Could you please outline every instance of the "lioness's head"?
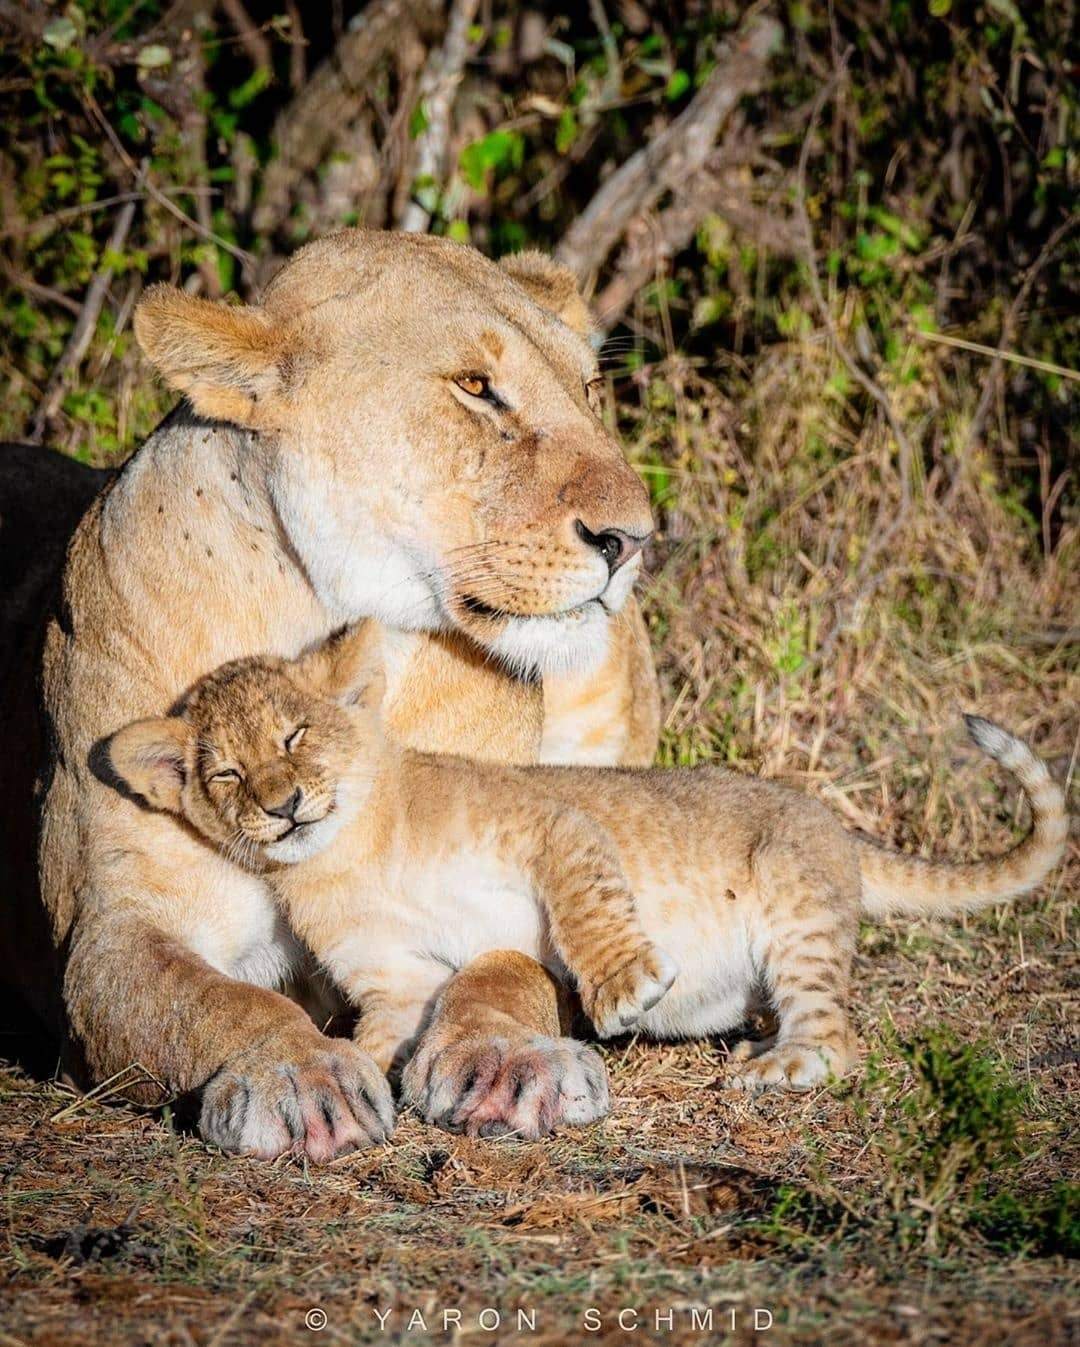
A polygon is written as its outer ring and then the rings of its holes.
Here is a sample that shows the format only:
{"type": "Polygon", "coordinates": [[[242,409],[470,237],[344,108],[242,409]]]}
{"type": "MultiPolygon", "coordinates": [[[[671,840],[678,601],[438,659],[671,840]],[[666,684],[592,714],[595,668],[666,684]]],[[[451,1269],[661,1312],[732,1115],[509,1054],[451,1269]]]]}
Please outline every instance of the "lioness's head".
{"type": "Polygon", "coordinates": [[[106,744],[110,766],[123,786],[155,808],[177,814],[236,863],[260,871],[269,863],[295,863],[321,852],[367,800],[383,742],[378,714],[384,680],[371,657],[365,629],[343,630],[292,662],[270,657],[247,658],[227,663],[199,681],[172,715],[134,721],[110,737],[106,744]]]}
{"type": "Polygon", "coordinates": [[[458,628],[520,670],[553,670],[590,664],[603,655],[610,617],[627,601],[652,524],[647,494],[599,417],[600,382],[584,304],[568,271],[536,253],[519,255],[496,265],[470,248],[426,236],[348,230],[303,248],[276,276],[257,307],[228,307],[155,286],[142,301],[134,324],[144,351],[171,384],[185,393],[198,414],[257,432],[251,455],[265,465],[268,486],[286,537],[323,601],[342,622],[370,615],[404,629],[458,628]]]}

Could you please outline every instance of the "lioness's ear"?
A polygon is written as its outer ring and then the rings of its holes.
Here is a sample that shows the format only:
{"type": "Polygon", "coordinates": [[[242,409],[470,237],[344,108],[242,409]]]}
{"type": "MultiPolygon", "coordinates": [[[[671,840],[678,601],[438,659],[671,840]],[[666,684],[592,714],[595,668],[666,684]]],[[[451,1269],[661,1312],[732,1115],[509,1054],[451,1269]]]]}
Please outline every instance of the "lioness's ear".
{"type": "Polygon", "coordinates": [[[132,722],[112,736],[108,743],[108,760],[115,774],[129,790],[145,799],[153,807],[175,813],[180,811],[182,789],[185,777],[186,750],[191,732],[190,726],[178,717],[160,717],[132,722]]]}
{"type": "Polygon", "coordinates": [[[573,273],[566,267],[539,251],[526,251],[503,256],[499,264],[513,280],[525,289],[535,303],[552,312],[574,331],[586,337],[592,332],[592,320],[573,273]]]}
{"type": "Polygon", "coordinates": [[[136,309],[133,325],[141,348],[169,385],[185,393],[199,415],[251,427],[265,424],[265,404],[280,384],[280,363],[286,351],[283,330],[261,309],[249,306],[233,306],[194,297],[166,284],[150,287],[136,309]]]}
{"type": "Polygon", "coordinates": [[[366,621],[336,631],[326,641],[301,655],[294,666],[302,681],[323,697],[348,705],[361,705],[374,709],[381,703],[385,688],[385,677],[378,651],[378,624],[366,621]]]}

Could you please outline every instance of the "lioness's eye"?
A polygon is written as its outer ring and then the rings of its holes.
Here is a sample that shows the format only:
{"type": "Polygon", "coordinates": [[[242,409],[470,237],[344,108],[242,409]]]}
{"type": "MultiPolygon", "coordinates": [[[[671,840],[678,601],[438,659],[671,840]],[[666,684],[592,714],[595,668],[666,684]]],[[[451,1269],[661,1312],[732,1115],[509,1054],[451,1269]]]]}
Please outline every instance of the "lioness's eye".
{"type": "Polygon", "coordinates": [[[486,376],[469,374],[458,376],[454,381],[461,390],[470,396],[478,398],[490,398],[491,394],[490,380],[486,376]]]}
{"type": "Polygon", "coordinates": [[[294,730],[291,734],[287,736],[284,742],[284,746],[287,752],[292,753],[301,742],[308,728],[306,725],[301,725],[294,730]]]}
{"type": "Polygon", "coordinates": [[[211,775],[209,779],[211,783],[221,783],[239,781],[241,776],[237,770],[231,769],[223,769],[211,775]]]}

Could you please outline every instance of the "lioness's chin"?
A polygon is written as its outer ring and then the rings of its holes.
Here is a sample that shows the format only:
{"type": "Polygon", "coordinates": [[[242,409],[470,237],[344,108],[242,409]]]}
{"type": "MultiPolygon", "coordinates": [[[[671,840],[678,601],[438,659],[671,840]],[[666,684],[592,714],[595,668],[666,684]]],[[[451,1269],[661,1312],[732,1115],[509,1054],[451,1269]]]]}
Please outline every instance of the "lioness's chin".
{"type": "Polygon", "coordinates": [[[518,617],[506,618],[500,632],[486,638],[482,644],[518,676],[563,676],[589,674],[601,665],[608,651],[611,616],[599,602],[594,600],[567,613],[552,616],[518,617]]]}

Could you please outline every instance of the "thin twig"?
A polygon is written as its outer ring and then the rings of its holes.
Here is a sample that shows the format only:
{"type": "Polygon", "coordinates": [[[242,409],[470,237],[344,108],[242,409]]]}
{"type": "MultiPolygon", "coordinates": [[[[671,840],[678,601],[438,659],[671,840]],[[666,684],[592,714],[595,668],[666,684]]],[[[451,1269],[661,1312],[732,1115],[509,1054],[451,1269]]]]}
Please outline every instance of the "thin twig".
{"type": "MultiPolygon", "coordinates": [[[[132,201],[145,200],[146,192],[125,192],[68,207],[0,229],[0,239],[23,236],[68,220],[132,201]]],[[[215,197],[221,194],[219,189],[197,185],[187,186],[181,185],[164,190],[166,195],[179,195],[215,197]]]]}
{"type": "Polygon", "coordinates": [[[306,81],[307,69],[306,51],[307,41],[304,34],[301,12],[297,0],[286,0],[286,11],[289,21],[289,83],[294,95],[302,89],[306,81]]]}
{"type": "Polygon", "coordinates": [[[87,90],[83,94],[84,104],[88,111],[104,132],[111,145],[133,175],[142,182],[146,194],[170,213],[195,234],[221,248],[235,258],[246,271],[254,268],[255,258],[251,253],[231,243],[190,216],[172,201],[144,175],[128,153],[94,97],[87,90]]]}
{"type": "Polygon", "coordinates": [[[8,263],[0,259],[0,269],[12,285],[41,302],[54,304],[65,309],[77,318],[82,307],[69,296],[54,288],[40,283],[18,272],[8,263]]]}
{"type": "Polygon", "coordinates": [[[170,1092],[161,1080],[140,1062],[129,1064],[77,1098],[70,1104],[52,1114],[47,1121],[53,1124],[68,1120],[93,1102],[100,1102],[136,1085],[152,1084],[158,1087],[164,1097],[168,1097],[170,1092]]]}
{"type": "Polygon", "coordinates": [[[618,98],[622,83],[622,73],[618,45],[616,41],[601,0],[589,0],[590,15],[600,35],[605,57],[606,70],[604,84],[604,101],[613,101],[618,98]]]}
{"type": "MultiPolygon", "coordinates": [[[[1020,313],[1038,276],[1059,244],[1080,222],[1080,213],[1074,213],[1064,220],[1051,234],[1028,270],[1004,318],[998,342],[999,352],[994,358],[968,431],[963,451],[957,458],[961,465],[966,462],[970,451],[978,440],[1000,381],[1004,357],[1000,352],[1010,347],[1014,342],[1020,313]]],[[[962,479],[958,472],[954,486],[962,479]]]]}
{"type": "Polygon", "coordinates": [[[272,51],[270,43],[260,28],[254,23],[241,0],[220,0],[223,9],[253,65],[258,69],[272,70],[272,51]]]}

